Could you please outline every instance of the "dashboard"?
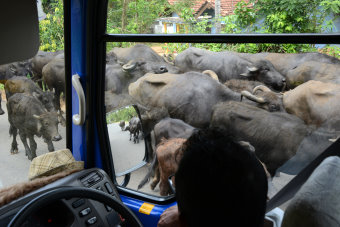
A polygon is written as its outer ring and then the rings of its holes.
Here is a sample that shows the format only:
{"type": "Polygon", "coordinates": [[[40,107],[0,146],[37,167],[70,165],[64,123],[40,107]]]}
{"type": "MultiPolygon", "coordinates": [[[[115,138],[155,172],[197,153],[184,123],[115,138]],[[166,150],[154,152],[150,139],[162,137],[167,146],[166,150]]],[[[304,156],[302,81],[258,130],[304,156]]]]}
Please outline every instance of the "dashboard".
{"type": "MultiPolygon", "coordinates": [[[[119,214],[110,207],[102,203],[90,199],[82,198],[74,198],[73,197],[59,200],[40,208],[27,219],[22,226],[73,226],[75,222],[82,226],[124,226],[124,221],[119,214]]],[[[116,188],[106,173],[102,170],[97,168],[93,168],[74,173],[30,193],[0,208],[0,226],[7,226],[19,210],[30,201],[40,195],[48,191],[61,187],[79,187],[90,188],[103,191],[121,201],[116,188]]]]}

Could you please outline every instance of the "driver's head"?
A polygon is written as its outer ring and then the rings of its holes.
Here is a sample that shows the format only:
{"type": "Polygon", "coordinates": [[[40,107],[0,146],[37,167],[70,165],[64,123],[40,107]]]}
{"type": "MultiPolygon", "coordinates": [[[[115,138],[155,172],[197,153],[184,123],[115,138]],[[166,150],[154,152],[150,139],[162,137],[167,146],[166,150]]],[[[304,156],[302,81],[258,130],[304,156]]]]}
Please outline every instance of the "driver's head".
{"type": "Polygon", "coordinates": [[[176,192],[176,196],[181,219],[189,227],[205,226],[258,227],[263,225],[266,204],[267,188],[267,178],[264,169],[254,154],[216,131],[200,131],[188,139],[183,157],[180,162],[178,170],[175,176],[176,192]]]}

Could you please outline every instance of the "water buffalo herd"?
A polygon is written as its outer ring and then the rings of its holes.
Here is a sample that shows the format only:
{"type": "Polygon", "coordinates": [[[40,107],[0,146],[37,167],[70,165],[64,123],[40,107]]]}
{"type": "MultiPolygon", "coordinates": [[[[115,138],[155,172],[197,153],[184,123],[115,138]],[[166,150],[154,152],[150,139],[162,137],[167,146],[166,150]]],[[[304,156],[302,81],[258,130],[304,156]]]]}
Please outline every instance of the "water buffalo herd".
{"type": "MultiPolygon", "coordinates": [[[[195,129],[215,128],[221,131],[235,141],[248,143],[254,148],[254,152],[267,169],[271,177],[280,172],[291,174],[296,174],[333,142],[338,138],[340,133],[339,102],[339,77],[336,73],[340,71],[340,60],[325,54],[317,53],[284,54],[272,53],[262,53],[254,54],[236,53],[228,51],[216,52],[190,47],[177,55],[172,63],[158,58],[154,62],[167,69],[149,71],[142,76],[129,81],[128,91],[129,101],[141,106],[142,125],[146,136],[153,137],[151,147],[154,152],[149,154],[150,165],[148,173],[140,183],[139,188],[143,187],[152,175],[157,178],[153,180],[152,189],[159,180],[159,175],[163,179],[161,191],[162,196],[169,193],[168,186],[164,180],[176,170],[178,159],[173,159],[174,150],[164,149],[164,144],[171,148],[171,138],[188,138],[195,129]],[[202,73],[207,70],[214,72],[217,77],[213,77],[211,73],[202,73]],[[160,155],[158,149],[169,153],[160,155]],[[160,132],[158,123],[162,125],[162,134],[160,132]],[[164,161],[164,157],[169,158],[168,162],[164,161]],[[166,144],[162,138],[169,140],[166,144]],[[171,170],[165,169],[167,165],[171,170]],[[175,120],[175,124],[170,121],[175,120]]],[[[136,59],[145,59],[143,54],[153,50],[144,46],[148,51],[134,53],[136,59]]],[[[116,52],[117,62],[125,60],[116,52]]],[[[175,143],[173,148],[179,150],[175,143]]]]}
{"type": "MultiPolygon", "coordinates": [[[[174,138],[186,139],[198,129],[216,128],[234,140],[248,144],[273,177],[278,171],[292,174],[296,174],[335,140],[340,134],[339,116],[340,108],[340,60],[325,54],[317,53],[299,53],[295,54],[261,53],[254,54],[225,51],[217,52],[191,47],[181,52],[171,60],[160,55],[147,45],[139,44],[128,48],[115,48],[108,52],[106,58],[105,91],[105,103],[107,112],[132,104],[138,105],[141,115],[141,128],[144,136],[149,138],[148,143],[150,150],[148,160],[151,164],[149,171],[138,187],[142,187],[152,175],[162,176],[162,195],[169,193],[165,180],[175,171],[178,160],[173,155],[178,153],[178,140],[170,140],[174,138]]],[[[15,152],[17,148],[15,137],[18,129],[29,159],[34,158],[35,144],[32,135],[41,135],[52,151],[51,141],[59,139],[57,131],[57,122],[61,115],[52,114],[58,120],[45,123],[48,113],[60,113],[60,95],[64,90],[64,77],[63,52],[50,53],[39,51],[38,55],[29,61],[0,66],[0,80],[5,84],[10,126],[14,141],[10,152],[15,152]],[[42,91],[39,87],[30,85],[24,78],[19,80],[17,76],[31,74],[33,80],[39,83],[44,82],[50,91],[42,91]],[[38,111],[21,114],[26,105],[37,106],[38,111]],[[21,127],[29,128],[27,124],[36,129],[28,131],[21,127]],[[31,149],[25,142],[29,138],[31,149]],[[21,100],[28,100],[23,104],[21,100]],[[31,98],[29,102],[28,93],[31,98]]]]}

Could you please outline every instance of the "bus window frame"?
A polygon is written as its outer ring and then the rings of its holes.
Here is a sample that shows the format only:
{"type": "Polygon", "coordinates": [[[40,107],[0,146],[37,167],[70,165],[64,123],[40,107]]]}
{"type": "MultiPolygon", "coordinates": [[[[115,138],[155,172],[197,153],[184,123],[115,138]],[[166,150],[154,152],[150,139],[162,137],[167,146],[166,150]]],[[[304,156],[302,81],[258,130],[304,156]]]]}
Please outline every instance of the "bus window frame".
{"type": "MultiPolygon", "coordinates": [[[[120,187],[116,181],[111,150],[106,123],[104,95],[106,55],[106,44],[109,42],[135,42],[158,43],[261,43],[284,44],[340,44],[340,34],[323,34],[315,33],[287,34],[110,34],[106,33],[107,7],[108,0],[99,0],[97,1],[87,1],[87,6],[86,31],[86,87],[87,107],[86,136],[87,140],[86,151],[86,164],[87,168],[96,166],[95,157],[100,157],[101,166],[108,174],[116,185],[120,194],[146,201],[158,204],[168,204],[175,201],[175,196],[159,197],[138,192],[128,188],[120,187]]],[[[71,19],[70,4],[72,0],[64,0],[65,20],[65,47],[66,75],[71,75],[70,67],[71,63],[70,54],[71,56],[70,41],[71,32],[70,21],[71,19]]],[[[66,89],[67,143],[68,148],[72,147],[71,113],[72,105],[70,80],[66,80],[66,89]]],[[[339,142],[335,147],[340,148],[339,142]]],[[[73,0],[76,1],[82,1],[86,2],[86,0],[73,0]]]]}

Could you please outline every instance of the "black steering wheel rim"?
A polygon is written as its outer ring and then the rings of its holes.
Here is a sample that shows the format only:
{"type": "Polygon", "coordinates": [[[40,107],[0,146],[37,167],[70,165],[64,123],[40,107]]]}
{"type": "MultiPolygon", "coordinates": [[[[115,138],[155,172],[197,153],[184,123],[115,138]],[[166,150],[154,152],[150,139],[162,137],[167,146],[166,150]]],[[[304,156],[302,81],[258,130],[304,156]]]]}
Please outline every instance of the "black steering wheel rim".
{"type": "Polygon", "coordinates": [[[50,203],[55,202],[61,199],[66,198],[73,198],[71,197],[92,199],[110,206],[114,210],[123,216],[128,224],[133,227],[142,227],[142,224],[133,212],[120,201],[112,196],[108,194],[98,190],[88,188],[76,187],[60,187],[55,189],[48,191],[40,195],[33,199],[18,211],[18,212],[12,219],[8,226],[9,227],[17,227],[21,226],[26,219],[34,212],[45,206],[50,203]]]}

